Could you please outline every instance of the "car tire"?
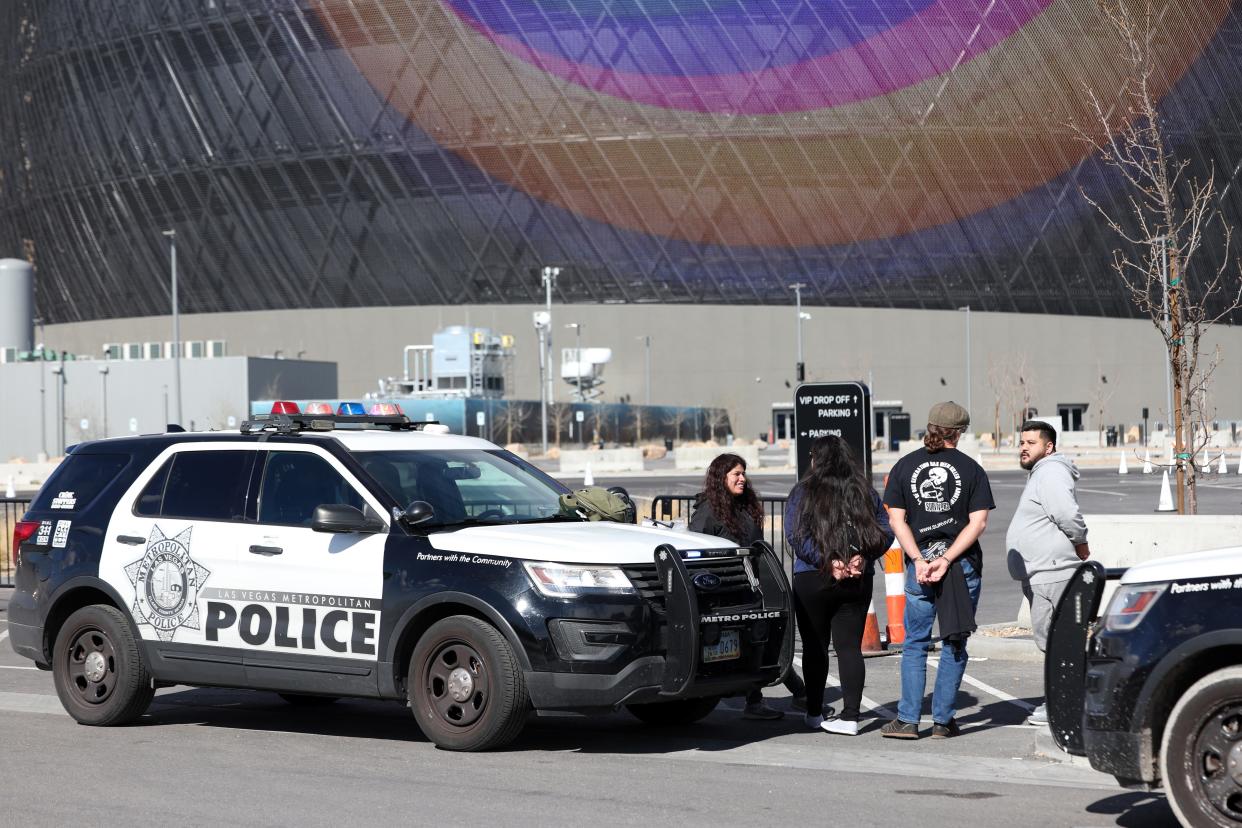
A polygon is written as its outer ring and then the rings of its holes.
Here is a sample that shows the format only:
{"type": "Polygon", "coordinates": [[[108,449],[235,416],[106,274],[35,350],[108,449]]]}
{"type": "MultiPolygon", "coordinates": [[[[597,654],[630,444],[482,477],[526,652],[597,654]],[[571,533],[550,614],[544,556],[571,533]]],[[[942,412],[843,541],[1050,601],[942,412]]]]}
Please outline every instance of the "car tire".
{"type": "Polygon", "coordinates": [[[278,693],[279,697],[289,704],[296,707],[314,707],[325,706],[334,703],[339,700],[339,697],[333,696],[322,696],[305,694],[289,693],[278,693]]]}
{"type": "Polygon", "coordinates": [[[148,708],[154,693],[152,678],[143,661],[137,638],[124,614],[114,607],[106,605],[91,605],[72,613],[58,632],[53,649],[53,677],[57,694],[66,710],[79,723],[97,726],[123,725],[141,716],[148,708]]]}
{"type": "Polygon", "coordinates": [[[672,726],[692,724],[704,718],[714,710],[720,700],[717,696],[705,697],[661,702],[626,705],[629,712],[646,724],[658,726],[672,726]]]}
{"type": "MultiPolygon", "coordinates": [[[[1236,828],[1242,820],[1242,786],[1229,775],[1229,755],[1231,751],[1242,752],[1242,680],[1242,667],[1231,667],[1213,672],[1196,682],[1180,697],[1167,719],[1160,752],[1160,770],[1169,803],[1181,825],[1196,828],[1203,826],[1225,826],[1236,828]]],[[[1234,752],[1235,769],[1240,755],[1234,752]]]]}
{"type": "Polygon", "coordinates": [[[500,747],[512,741],[524,727],[530,704],[524,678],[513,648],[500,632],[488,623],[470,616],[451,616],[435,623],[422,635],[414,649],[408,673],[408,690],[412,712],[421,731],[439,748],[457,751],[482,751],[500,747]]]}

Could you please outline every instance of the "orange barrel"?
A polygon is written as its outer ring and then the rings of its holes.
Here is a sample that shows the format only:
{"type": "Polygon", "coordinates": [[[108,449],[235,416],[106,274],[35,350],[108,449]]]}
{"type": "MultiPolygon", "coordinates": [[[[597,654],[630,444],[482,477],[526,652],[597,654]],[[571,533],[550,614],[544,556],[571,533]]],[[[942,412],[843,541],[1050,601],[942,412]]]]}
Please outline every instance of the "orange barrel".
{"type": "Polygon", "coordinates": [[[905,634],[904,623],[904,615],[906,602],[904,590],[905,580],[905,557],[898,543],[894,540],[893,545],[883,556],[886,595],[887,639],[890,645],[904,643],[905,634]]]}

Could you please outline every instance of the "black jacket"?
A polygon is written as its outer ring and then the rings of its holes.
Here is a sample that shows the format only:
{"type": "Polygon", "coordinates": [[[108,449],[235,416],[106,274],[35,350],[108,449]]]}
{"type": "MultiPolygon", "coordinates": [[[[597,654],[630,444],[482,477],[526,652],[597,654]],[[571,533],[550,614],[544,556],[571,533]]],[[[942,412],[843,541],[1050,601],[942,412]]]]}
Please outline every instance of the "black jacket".
{"type": "Polygon", "coordinates": [[[688,528],[692,531],[729,539],[740,546],[749,546],[758,540],[763,540],[763,532],[750,515],[743,512],[738,515],[737,522],[741,531],[741,536],[736,536],[729,531],[728,527],[715,516],[705,494],[701,492],[697,497],[688,528]]]}

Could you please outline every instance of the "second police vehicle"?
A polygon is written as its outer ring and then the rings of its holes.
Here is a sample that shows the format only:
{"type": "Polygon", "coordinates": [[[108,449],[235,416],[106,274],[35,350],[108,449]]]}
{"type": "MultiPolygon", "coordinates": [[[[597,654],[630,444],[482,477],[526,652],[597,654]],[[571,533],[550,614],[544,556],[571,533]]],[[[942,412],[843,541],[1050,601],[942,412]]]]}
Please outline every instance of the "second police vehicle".
{"type": "Polygon", "coordinates": [[[483,440],[449,434],[442,425],[411,422],[392,404],[373,407],[277,404],[270,415],[255,418],[233,433],[171,433],[84,443],[72,449],[15,527],[16,587],[8,608],[9,637],[16,651],[52,673],[59,698],[73,718],[90,725],[120,725],[144,714],[157,688],[179,684],[272,690],[298,705],[356,696],[408,703],[423,734],[444,749],[485,750],[516,738],[531,710],[598,712],[624,707],[649,723],[687,723],[706,716],[721,698],[775,682],[793,657],[790,593],[781,563],[770,547],[739,548],[718,537],[589,520],[561,505],[566,488],[514,454],[483,440]]]}

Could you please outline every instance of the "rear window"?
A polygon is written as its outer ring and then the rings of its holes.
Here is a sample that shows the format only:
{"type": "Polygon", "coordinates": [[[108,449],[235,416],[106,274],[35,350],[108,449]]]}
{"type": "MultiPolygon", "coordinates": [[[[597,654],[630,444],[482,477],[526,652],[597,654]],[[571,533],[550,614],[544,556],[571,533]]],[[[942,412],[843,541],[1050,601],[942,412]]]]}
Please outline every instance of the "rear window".
{"type": "Polygon", "coordinates": [[[130,456],[119,454],[72,454],[61,463],[37,495],[31,507],[33,511],[57,511],[74,512],[84,510],[119,474],[129,464],[130,456]]]}
{"type": "MultiPolygon", "coordinates": [[[[160,516],[187,519],[222,520],[244,520],[249,479],[255,452],[239,450],[235,451],[203,451],[181,452],[174,456],[163,490],[162,506],[159,510],[160,516]]],[[[149,514],[153,509],[152,501],[154,492],[144,492],[144,514],[149,514]]]]}

